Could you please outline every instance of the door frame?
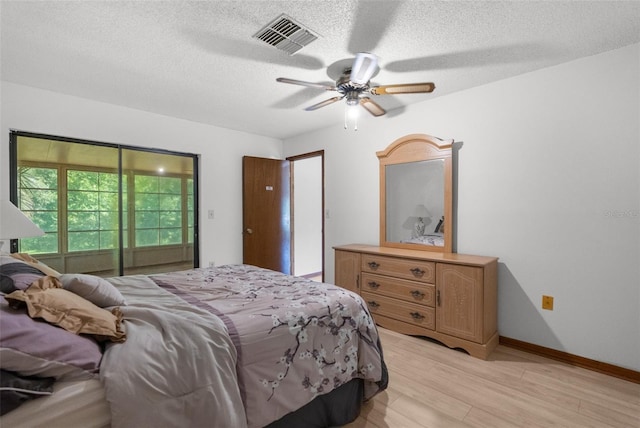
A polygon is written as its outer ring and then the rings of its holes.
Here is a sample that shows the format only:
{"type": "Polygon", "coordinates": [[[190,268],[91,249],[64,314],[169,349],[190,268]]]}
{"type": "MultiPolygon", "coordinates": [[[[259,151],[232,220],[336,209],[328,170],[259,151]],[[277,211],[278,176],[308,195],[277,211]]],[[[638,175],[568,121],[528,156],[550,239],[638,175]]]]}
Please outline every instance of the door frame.
{"type": "Polygon", "coordinates": [[[295,162],[301,160],[316,157],[320,157],[321,165],[321,217],[321,256],[322,278],[323,283],[325,280],[325,206],[325,173],[324,150],[320,150],[312,152],[287,157],[286,160],[290,161],[290,208],[291,212],[290,216],[291,222],[290,228],[291,232],[290,240],[291,252],[291,266],[292,272],[295,272],[295,218],[294,214],[295,200],[294,196],[295,174],[295,162]]]}

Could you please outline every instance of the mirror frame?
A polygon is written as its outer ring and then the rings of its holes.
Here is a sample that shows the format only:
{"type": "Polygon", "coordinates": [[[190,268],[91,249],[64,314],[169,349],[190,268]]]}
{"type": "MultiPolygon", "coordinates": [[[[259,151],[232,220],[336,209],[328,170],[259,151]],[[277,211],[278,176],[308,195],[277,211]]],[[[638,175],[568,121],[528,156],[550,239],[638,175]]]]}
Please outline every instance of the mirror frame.
{"type": "Polygon", "coordinates": [[[425,134],[409,134],[394,141],[385,150],[376,152],[380,165],[380,246],[446,253],[452,253],[453,233],[453,207],[452,184],[453,180],[452,161],[452,150],[453,140],[444,140],[425,134]],[[429,160],[444,159],[444,246],[433,246],[386,241],[386,165],[392,165],[429,160]]]}

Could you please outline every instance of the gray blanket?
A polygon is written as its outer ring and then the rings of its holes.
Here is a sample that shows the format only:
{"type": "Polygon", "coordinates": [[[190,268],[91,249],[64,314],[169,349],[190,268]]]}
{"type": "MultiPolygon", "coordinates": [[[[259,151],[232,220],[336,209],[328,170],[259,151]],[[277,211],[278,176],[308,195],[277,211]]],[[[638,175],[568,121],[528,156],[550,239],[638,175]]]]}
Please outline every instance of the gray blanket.
{"type": "Polygon", "coordinates": [[[100,370],[112,411],[112,427],[263,427],[355,378],[365,379],[365,399],[370,398],[386,386],[386,375],[376,328],[364,301],[357,294],[333,285],[319,283],[248,265],[229,265],[210,269],[200,269],[149,276],[132,276],[109,279],[120,289],[129,304],[122,307],[127,335],[126,343],[108,345],[100,370]]]}
{"type": "Polygon", "coordinates": [[[157,286],[147,276],[129,276],[109,279],[123,293],[128,304],[122,308],[127,336],[127,342],[108,345],[101,364],[100,373],[111,408],[113,428],[174,427],[246,427],[246,417],[238,386],[236,372],[236,350],[223,323],[219,318],[193,306],[157,286]]]}

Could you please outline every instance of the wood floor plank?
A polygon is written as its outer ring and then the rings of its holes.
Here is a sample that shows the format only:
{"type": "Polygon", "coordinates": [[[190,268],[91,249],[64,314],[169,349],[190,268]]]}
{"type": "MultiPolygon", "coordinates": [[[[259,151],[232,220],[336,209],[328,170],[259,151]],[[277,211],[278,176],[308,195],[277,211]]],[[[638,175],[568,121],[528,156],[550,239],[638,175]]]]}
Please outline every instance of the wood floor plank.
{"type": "Polygon", "coordinates": [[[429,386],[427,377],[418,375],[412,377],[410,373],[402,374],[396,372],[391,376],[390,381],[393,385],[394,389],[400,392],[401,396],[400,398],[409,397],[424,405],[458,420],[463,420],[464,418],[471,409],[470,405],[466,403],[429,386]]]}
{"type": "Polygon", "coordinates": [[[347,428],[398,428],[477,427],[482,428],[549,427],[640,428],[640,385],[501,345],[492,353],[487,361],[471,357],[465,353],[450,349],[434,341],[403,335],[379,327],[380,336],[389,373],[389,388],[364,405],[361,415],[347,428]]]}
{"type": "Polygon", "coordinates": [[[580,413],[607,424],[619,428],[636,427],[640,427],[640,408],[635,407],[635,410],[629,409],[629,411],[618,411],[611,408],[611,403],[610,402],[605,405],[584,401],[580,405],[580,413]]]}

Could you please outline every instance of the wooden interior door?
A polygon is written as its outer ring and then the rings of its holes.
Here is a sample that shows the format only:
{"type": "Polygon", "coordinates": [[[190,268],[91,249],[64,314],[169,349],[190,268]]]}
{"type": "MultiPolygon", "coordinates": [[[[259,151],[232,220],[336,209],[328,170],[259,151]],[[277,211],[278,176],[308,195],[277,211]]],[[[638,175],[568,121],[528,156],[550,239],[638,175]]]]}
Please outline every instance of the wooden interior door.
{"type": "Polygon", "coordinates": [[[243,263],[253,265],[291,274],[290,187],[290,161],[243,156],[243,263]]]}

